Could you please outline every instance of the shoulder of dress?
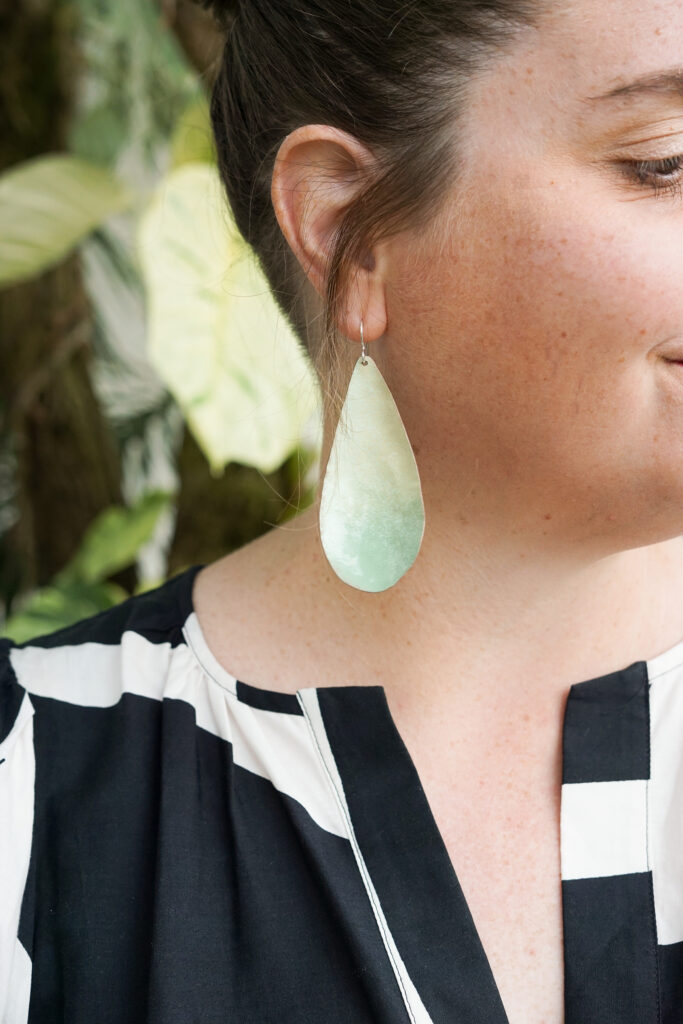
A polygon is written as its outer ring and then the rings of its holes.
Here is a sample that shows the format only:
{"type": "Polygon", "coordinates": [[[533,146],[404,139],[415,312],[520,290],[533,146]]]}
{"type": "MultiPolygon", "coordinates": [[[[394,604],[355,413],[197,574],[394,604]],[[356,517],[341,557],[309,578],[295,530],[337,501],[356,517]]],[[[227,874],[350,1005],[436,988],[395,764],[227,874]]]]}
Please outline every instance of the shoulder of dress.
{"type": "Polygon", "coordinates": [[[19,691],[80,705],[106,707],[116,703],[126,690],[153,697],[161,696],[174,651],[186,649],[183,628],[192,611],[192,582],[200,566],[192,566],[156,587],[129,597],[120,603],[69,625],[18,643],[5,639],[0,650],[3,662],[3,689],[0,694],[3,706],[15,708],[19,691]]]}

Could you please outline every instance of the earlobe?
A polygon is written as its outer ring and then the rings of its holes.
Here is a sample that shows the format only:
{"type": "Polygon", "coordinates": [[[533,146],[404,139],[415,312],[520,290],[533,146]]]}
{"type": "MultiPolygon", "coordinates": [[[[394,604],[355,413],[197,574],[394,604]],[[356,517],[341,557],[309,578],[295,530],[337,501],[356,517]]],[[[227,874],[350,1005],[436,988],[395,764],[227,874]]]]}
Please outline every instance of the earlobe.
{"type": "MultiPolygon", "coordinates": [[[[332,253],[332,242],[344,212],[365,182],[373,158],[367,149],[350,135],[329,125],[305,125],[292,131],[283,141],[275,158],[271,186],[271,199],[276,217],[286,240],[314,288],[323,297],[328,263],[332,253]]],[[[370,251],[364,260],[357,286],[349,297],[351,307],[347,313],[348,324],[339,324],[340,329],[354,338],[362,315],[365,325],[366,337],[370,340],[381,335],[386,327],[386,318],[379,295],[371,295],[382,283],[373,280],[378,271],[376,256],[370,251]]]]}

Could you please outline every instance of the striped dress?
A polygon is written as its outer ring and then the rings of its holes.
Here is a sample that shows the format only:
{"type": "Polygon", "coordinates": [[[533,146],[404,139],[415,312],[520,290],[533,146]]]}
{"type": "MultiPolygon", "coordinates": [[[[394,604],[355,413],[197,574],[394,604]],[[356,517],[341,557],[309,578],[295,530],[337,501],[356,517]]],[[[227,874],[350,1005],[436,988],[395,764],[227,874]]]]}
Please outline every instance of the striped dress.
{"type": "MultiPolygon", "coordinates": [[[[245,684],[229,674],[209,651],[191,602],[197,564],[159,587],[64,629],[20,645],[0,640],[0,1024],[487,1024],[506,1024],[506,1014],[481,942],[412,760],[391,716],[382,685],[306,688],[290,695],[245,684]]],[[[561,846],[566,1024],[683,1024],[683,641],[657,657],[571,686],[564,711],[561,846]]]]}

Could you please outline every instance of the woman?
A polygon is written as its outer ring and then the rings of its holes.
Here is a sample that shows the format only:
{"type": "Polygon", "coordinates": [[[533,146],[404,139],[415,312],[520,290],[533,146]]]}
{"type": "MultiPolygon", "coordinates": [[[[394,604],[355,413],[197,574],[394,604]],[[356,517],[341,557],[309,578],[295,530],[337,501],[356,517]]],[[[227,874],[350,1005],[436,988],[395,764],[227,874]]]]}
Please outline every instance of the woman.
{"type": "Polygon", "coordinates": [[[234,215],[313,360],[325,395],[324,470],[361,337],[396,402],[418,465],[427,524],[418,557],[394,586],[372,593],[345,584],[332,569],[320,539],[320,500],[289,523],[211,565],[193,567],[152,592],[27,646],[4,644],[1,855],[5,864],[0,969],[3,1021],[212,1022],[437,1022],[445,1024],[673,1024],[683,1021],[683,751],[683,279],[680,270],[683,235],[683,2],[421,0],[412,4],[374,0],[243,0],[234,19],[222,11],[227,40],[211,106],[219,163],[234,215]]]}

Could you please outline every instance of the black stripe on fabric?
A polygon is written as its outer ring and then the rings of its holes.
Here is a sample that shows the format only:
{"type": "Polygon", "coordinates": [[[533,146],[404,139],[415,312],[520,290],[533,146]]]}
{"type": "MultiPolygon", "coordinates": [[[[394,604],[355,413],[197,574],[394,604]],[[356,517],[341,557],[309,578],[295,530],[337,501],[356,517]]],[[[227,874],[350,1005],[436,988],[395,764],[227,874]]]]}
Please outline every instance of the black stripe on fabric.
{"type": "Polygon", "coordinates": [[[303,711],[295,694],[280,693],[273,691],[266,691],[237,680],[236,685],[236,695],[240,701],[256,709],[303,716],[303,711]]]}
{"type": "Polygon", "coordinates": [[[662,1008],[662,1024],[683,1024],[683,941],[671,944],[659,945],[657,950],[659,959],[662,1008]]]}
{"type": "Polygon", "coordinates": [[[597,878],[562,880],[565,944],[565,1011],[567,1024],[581,1024],[598,1021],[602,1024],[661,1024],[651,871],[597,878]]]}
{"type": "Polygon", "coordinates": [[[480,939],[415,767],[391,716],[383,687],[370,685],[317,689],[323,721],[340,776],[358,843],[394,940],[408,972],[434,1024],[507,1024],[507,1017],[480,939]]]}
{"type": "Polygon", "coordinates": [[[0,742],[4,741],[11,731],[17,718],[26,691],[18,682],[9,655],[10,650],[15,646],[12,641],[7,638],[0,638],[0,742]]]}
{"type": "Polygon", "coordinates": [[[620,671],[573,685],[570,689],[565,710],[563,734],[563,783],[574,783],[649,779],[649,694],[646,662],[640,661],[620,671]]]}
{"type": "MultiPolygon", "coordinates": [[[[604,876],[562,880],[564,939],[565,1009],[567,1024],[598,1020],[607,1024],[662,1024],[657,943],[652,871],[644,871],[604,876]]],[[[650,780],[650,727],[649,684],[646,661],[639,661],[622,670],[571,686],[566,703],[563,731],[563,784],[574,784],[650,780]]]]}
{"type": "Polygon", "coordinates": [[[47,648],[91,642],[106,644],[119,644],[123,631],[132,630],[154,643],[168,642],[174,647],[186,643],[181,628],[192,610],[192,583],[204,564],[195,564],[151,590],[130,596],[118,604],[70,625],[31,639],[15,646],[47,648]]]}
{"type": "Polygon", "coordinates": [[[36,805],[34,842],[20,934],[34,955],[29,1024],[216,1024],[227,1021],[250,1024],[396,1024],[407,1018],[348,839],[321,829],[298,801],[277,791],[270,781],[233,763],[231,744],[196,726],[193,707],[180,700],[157,701],[125,692],[116,707],[90,708],[35,697],[36,805]]]}

